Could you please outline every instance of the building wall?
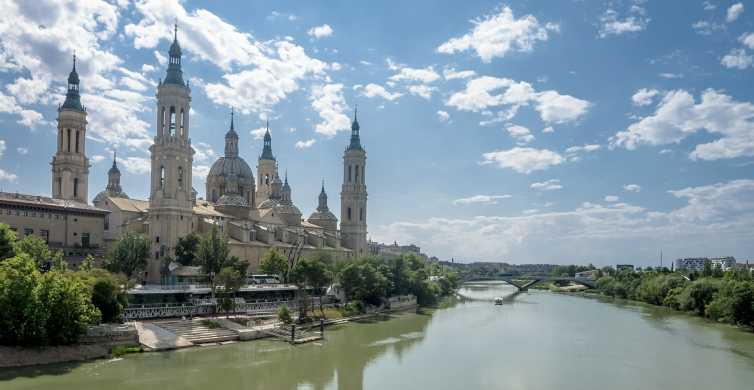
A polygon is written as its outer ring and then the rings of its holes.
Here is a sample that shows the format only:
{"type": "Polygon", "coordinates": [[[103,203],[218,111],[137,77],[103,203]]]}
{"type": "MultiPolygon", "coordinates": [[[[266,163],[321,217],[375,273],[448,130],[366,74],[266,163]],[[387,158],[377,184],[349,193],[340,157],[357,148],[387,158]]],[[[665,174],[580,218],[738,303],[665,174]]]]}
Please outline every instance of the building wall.
{"type": "Polygon", "coordinates": [[[104,215],[93,214],[70,211],[65,211],[36,207],[27,207],[15,205],[0,204],[0,223],[4,223],[16,230],[17,236],[21,240],[26,234],[26,229],[31,229],[32,233],[41,237],[47,232],[46,240],[53,246],[78,247],[82,245],[82,238],[88,233],[90,247],[99,247],[103,246],[104,228],[104,215]]]}

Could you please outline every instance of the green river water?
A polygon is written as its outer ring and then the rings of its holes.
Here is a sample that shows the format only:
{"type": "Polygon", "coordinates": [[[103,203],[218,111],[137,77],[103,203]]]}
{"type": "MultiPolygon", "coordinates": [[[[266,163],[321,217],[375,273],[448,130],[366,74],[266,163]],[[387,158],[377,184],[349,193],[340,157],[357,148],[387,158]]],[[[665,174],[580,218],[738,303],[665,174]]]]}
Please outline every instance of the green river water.
{"type": "Polygon", "coordinates": [[[515,296],[500,307],[492,304],[492,298],[514,292],[510,287],[498,284],[466,285],[459,293],[472,299],[455,300],[446,307],[420,314],[400,314],[377,320],[328,328],[325,342],[294,346],[278,341],[262,340],[222,346],[200,347],[168,352],[136,354],[117,359],[16,370],[0,371],[0,390],[32,389],[79,390],[182,389],[224,390],[239,389],[507,389],[579,389],[754,390],[754,334],[661,309],[641,305],[608,303],[595,299],[533,291],[515,296]]]}

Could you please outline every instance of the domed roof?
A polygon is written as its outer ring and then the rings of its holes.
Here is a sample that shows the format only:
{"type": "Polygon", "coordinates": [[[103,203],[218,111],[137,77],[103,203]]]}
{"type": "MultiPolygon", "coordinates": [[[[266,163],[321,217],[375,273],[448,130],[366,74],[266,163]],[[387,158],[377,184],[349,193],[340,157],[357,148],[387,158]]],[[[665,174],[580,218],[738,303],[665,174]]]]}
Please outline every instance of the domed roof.
{"type": "Polygon", "coordinates": [[[315,223],[312,221],[336,221],[337,223],[337,217],[330,211],[329,210],[325,211],[316,211],[316,210],[309,216],[308,221],[315,223]]]}
{"type": "Polygon", "coordinates": [[[274,206],[274,211],[280,215],[284,214],[301,216],[302,214],[300,210],[294,205],[292,204],[288,204],[278,203],[278,204],[274,206]]]}
{"type": "Polygon", "coordinates": [[[247,200],[243,196],[236,194],[224,194],[217,202],[217,206],[231,206],[248,207],[249,205],[247,200]]]}
{"type": "Polygon", "coordinates": [[[253,173],[251,169],[242,157],[224,157],[219,158],[211,167],[209,172],[208,177],[228,177],[234,175],[240,178],[244,178],[250,180],[252,183],[254,180],[253,173]]]}

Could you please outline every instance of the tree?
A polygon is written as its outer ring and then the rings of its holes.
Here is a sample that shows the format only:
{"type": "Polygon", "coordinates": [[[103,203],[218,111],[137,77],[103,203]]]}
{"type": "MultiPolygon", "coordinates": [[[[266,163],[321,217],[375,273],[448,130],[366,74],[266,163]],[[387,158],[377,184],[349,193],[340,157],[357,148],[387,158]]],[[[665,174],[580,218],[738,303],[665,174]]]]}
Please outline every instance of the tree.
{"type": "Polygon", "coordinates": [[[150,244],[148,239],[142,235],[126,232],[120,238],[114,245],[107,259],[106,268],[112,272],[121,273],[125,274],[129,281],[135,275],[143,271],[147,264],[147,259],[149,255],[150,244]]]}
{"type": "Polygon", "coordinates": [[[290,312],[290,311],[287,306],[283,305],[278,310],[277,314],[280,321],[286,324],[290,324],[292,322],[292,318],[290,312]]]}
{"type": "Polygon", "coordinates": [[[81,271],[88,272],[94,269],[95,261],[94,257],[90,254],[88,254],[82,262],[79,267],[80,272],[81,271]]]}
{"type": "Polygon", "coordinates": [[[15,256],[14,242],[16,241],[16,236],[15,232],[11,230],[7,224],[0,223],[0,261],[15,256]]]}
{"type": "Polygon", "coordinates": [[[122,318],[122,314],[124,309],[128,304],[125,290],[127,283],[125,276],[111,273],[104,269],[98,268],[94,268],[88,271],[82,270],[80,267],[78,272],[71,274],[82,282],[91,292],[92,297],[91,299],[92,303],[100,312],[102,316],[102,322],[120,322],[122,318]]]}
{"type": "Polygon", "coordinates": [[[31,258],[28,254],[20,254],[0,262],[0,343],[8,345],[26,345],[43,344],[46,337],[46,331],[45,327],[46,317],[44,312],[40,310],[40,304],[36,290],[41,276],[36,263],[31,258]]]}
{"type": "Polygon", "coordinates": [[[14,243],[14,248],[16,253],[26,253],[36,262],[39,267],[51,260],[51,253],[46,242],[36,235],[26,235],[23,239],[14,243]]]}
{"type": "Polygon", "coordinates": [[[260,271],[265,274],[276,275],[280,277],[284,283],[288,283],[288,264],[287,259],[274,248],[272,248],[266,252],[260,262],[260,271]]]}
{"type": "Polygon", "coordinates": [[[196,260],[201,266],[203,271],[207,274],[210,284],[212,296],[214,297],[215,291],[215,276],[225,267],[228,260],[229,252],[227,241],[214,225],[209,233],[201,237],[198,246],[196,256],[196,260]]]}
{"type": "Polygon", "coordinates": [[[332,279],[331,275],[324,263],[318,260],[313,260],[305,259],[298,262],[294,268],[290,272],[288,279],[299,286],[301,291],[304,291],[304,287],[308,286],[313,289],[318,297],[319,301],[320,312],[324,315],[322,300],[322,296],[327,286],[331,283],[332,279]]]}
{"type": "Polygon", "coordinates": [[[61,251],[57,251],[52,254],[51,265],[51,270],[57,271],[63,273],[68,271],[68,265],[64,258],[64,253],[61,251]]]}
{"type": "Polygon", "coordinates": [[[45,326],[47,338],[47,342],[53,345],[75,343],[81,334],[85,333],[88,325],[100,322],[101,314],[94,306],[91,301],[91,293],[81,281],[68,274],[52,271],[42,275],[36,290],[40,307],[47,315],[45,326]]]}
{"type": "Polygon", "coordinates": [[[245,281],[245,274],[240,273],[238,269],[231,266],[226,266],[220,270],[215,279],[216,279],[217,284],[222,285],[225,296],[222,301],[223,309],[226,313],[229,309],[235,312],[235,301],[231,298],[235,298],[235,294],[243,285],[245,281]]]}
{"type": "Polygon", "coordinates": [[[381,304],[383,299],[387,296],[389,288],[389,282],[385,276],[377,270],[375,266],[369,262],[363,262],[361,263],[352,263],[346,266],[342,271],[340,277],[340,283],[348,299],[361,301],[368,304],[375,305],[381,304]]]}
{"type": "Polygon", "coordinates": [[[180,237],[177,242],[175,248],[175,260],[180,264],[186,266],[190,266],[194,264],[195,260],[195,256],[200,240],[200,236],[192,232],[184,237],[180,237]]]}

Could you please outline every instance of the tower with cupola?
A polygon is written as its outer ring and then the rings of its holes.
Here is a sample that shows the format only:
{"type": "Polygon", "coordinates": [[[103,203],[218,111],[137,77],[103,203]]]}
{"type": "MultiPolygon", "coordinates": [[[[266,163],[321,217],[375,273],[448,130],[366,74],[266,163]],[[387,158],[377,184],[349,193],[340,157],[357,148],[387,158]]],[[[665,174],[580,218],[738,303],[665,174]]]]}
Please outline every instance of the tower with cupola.
{"type": "Polygon", "coordinates": [[[257,173],[258,182],[256,188],[256,201],[258,205],[271,197],[273,180],[277,174],[277,163],[272,151],[271,140],[271,136],[269,128],[269,122],[267,122],[267,127],[264,137],[263,150],[258,160],[257,173]]]}
{"type": "Polygon", "coordinates": [[[355,110],[351,128],[352,130],[350,142],[344,153],[343,160],[343,183],[341,193],[341,213],[340,224],[342,245],[352,250],[355,256],[367,255],[367,190],[365,176],[366,152],[360,143],[360,127],[355,110]]]}
{"type": "Polygon", "coordinates": [[[74,54],[73,61],[73,68],[68,77],[66,97],[63,104],[58,108],[57,127],[57,151],[51,162],[52,170],[52,194],[53,198],[87,203],[88,197],[88,185],[89,161],[86,155],[86,137],[87,113],[80,99],[80,82],[78,73],[76,69],[76,58],[74,54]]]}
{"type": "Polygon", "coordinates": [[[149,217],[149,230],[152,247],[151,259],[146,271],[146,279],[152,283],[160,281],[160,260],[166,256],[173,256],[173,251],[179,237],[191,233],[193,203],[192,196],[192,166],[194,150],[191,145],[189,116],[191,99],[189,86],[184,82],[181,65],[181,49],[177,39],[177,25],[174,38],[169,50],[169,61],[166,76],[158,85],[156,99],[156,132],[153,144],[150,148],[151,158],[151,183],[149,217]]]}

